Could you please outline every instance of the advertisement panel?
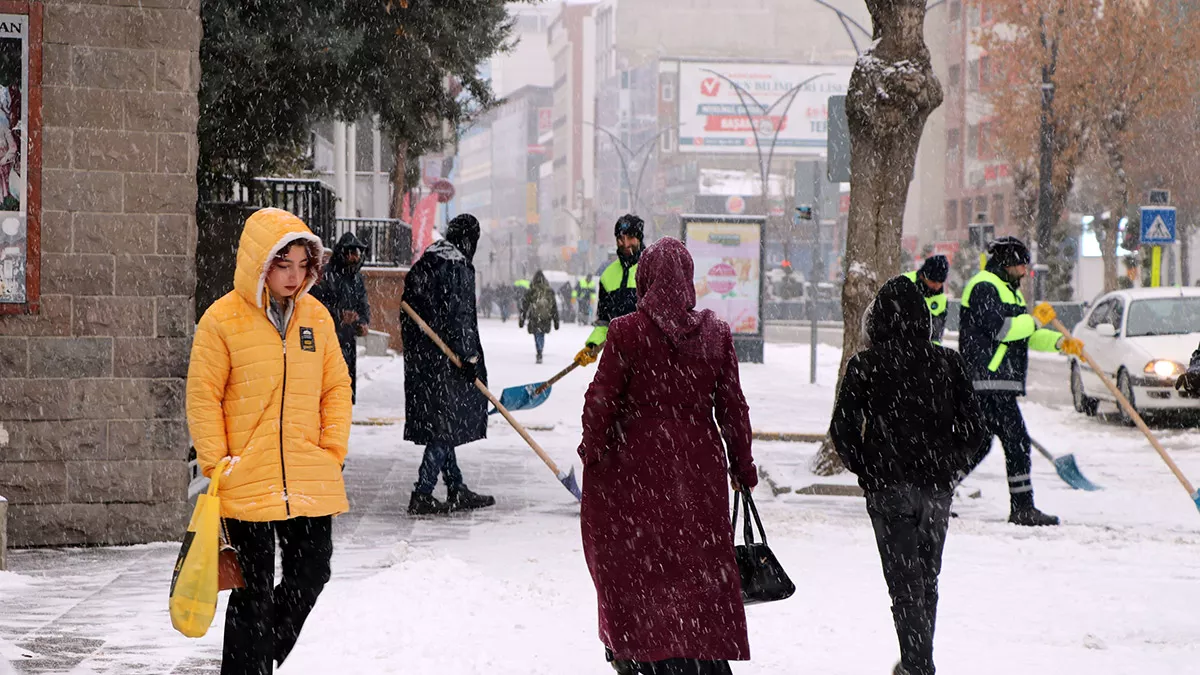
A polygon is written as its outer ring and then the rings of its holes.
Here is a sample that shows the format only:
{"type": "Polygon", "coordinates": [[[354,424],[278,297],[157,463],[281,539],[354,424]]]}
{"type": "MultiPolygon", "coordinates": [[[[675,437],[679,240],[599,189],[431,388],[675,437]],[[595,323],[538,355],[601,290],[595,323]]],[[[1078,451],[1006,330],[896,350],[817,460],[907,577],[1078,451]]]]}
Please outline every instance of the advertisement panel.
{"type": "Polygon", "coordinates": [[[27,181],[29,156],[27,131],[29,78],[29,17],[4,14],[0,16],[0,303],[22,304],[29,301],[26,287],[28,259],[28,196],[27,181]]]}
{"type": "Polygon", "coordinates": [[[729,324],[735,336],[760,336],[762,332],[761,305],[762,283],[762,244],[763,218],[722,218],[718,216],[689,216],[684,219],[684,241],[693,258],[695,267],[694,278],[698,310],[709,309],[729,324]]]}
{"type": "Polygon", "coordinates": [[[712,62],[681,62],[679,76],[679,151],[688,153],[754,154],[756,129],[765,150],[769,146],[776,130],[775,155],[822,154],[826,146],[829,95],[845,95],[853,66],[712,62]],[[783,98],[795,87],[805,81],[789,107],[783,98]]]}

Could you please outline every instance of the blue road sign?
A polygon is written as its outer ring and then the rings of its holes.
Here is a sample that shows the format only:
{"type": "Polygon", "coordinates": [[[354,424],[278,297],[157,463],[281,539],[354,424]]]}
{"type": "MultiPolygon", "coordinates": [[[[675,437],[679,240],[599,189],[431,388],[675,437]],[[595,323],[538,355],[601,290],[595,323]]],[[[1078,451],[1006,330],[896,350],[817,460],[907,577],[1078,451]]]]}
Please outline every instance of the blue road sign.
{"type": "Polygon", "coordinates": [[[1176,240],[1176,211],[1174,207],[1144,207],[1140,209],[1141,219],[1141,243],[1145,245],[1155,245],[1174,244],[1176,240]]]}

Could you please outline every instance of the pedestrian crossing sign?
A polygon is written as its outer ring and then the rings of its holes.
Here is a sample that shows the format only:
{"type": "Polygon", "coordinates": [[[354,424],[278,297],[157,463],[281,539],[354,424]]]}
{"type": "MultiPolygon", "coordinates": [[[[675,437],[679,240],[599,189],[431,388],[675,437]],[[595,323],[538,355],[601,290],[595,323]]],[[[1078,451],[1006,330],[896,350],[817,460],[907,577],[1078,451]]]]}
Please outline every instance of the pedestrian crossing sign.
{"type": "Polygon", "coordinates": [[[1174,244],[1176,240],[1176,211],[1174,207],[1142,207],[1140,211],[1141,217],[1141,243],[1147,245],[1155,245],[1174,244]]]}

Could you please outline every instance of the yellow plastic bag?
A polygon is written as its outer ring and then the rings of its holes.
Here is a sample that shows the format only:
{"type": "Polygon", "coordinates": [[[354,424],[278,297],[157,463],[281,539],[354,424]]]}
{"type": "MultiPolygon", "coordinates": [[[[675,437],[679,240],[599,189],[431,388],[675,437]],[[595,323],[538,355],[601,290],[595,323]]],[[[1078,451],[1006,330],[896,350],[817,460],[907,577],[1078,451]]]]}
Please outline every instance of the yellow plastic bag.
{"type": "Polygon", "coordinates": [[[221,509],[218,493],[220,479],[228,464],[228,459],[223,459],[213,471],[207,493],[199,496],[174,569],[169,599],[170,613],[173,627],[185,636],[195,638],[203,637],[212,623],[216,610],[218,590],[218,568],[221,509]]]}

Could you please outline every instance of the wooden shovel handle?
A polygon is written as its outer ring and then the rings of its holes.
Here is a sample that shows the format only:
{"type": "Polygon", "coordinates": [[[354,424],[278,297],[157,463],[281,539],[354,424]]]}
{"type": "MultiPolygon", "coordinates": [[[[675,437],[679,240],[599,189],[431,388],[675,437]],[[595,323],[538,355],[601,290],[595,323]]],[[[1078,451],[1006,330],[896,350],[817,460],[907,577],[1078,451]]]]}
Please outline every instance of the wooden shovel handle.
{"type": "MultiPolygon", "coordinates": [[[[510,413],[477,377],[474,384],[496,408],[502,415],[543,461],[557,476],[560,472],[555,463],[529,434],[521,424],[514,419],[510,413]]],[[[401,301],[401,308],[441,350],[456,367],[462,368],[462,361],[419,315],[414,311],[408,303],[401,301]]]]}
{"type": "MultiPolygon", "coordinates": [[[[1080,355],[1086,363],[1100,378],[1105,385],[1114,396],[1121,407],[1133,420],[1138,429],[1143,433],[1152,446],[1188,492],[1189,496],[1196,496],[1196,490],[1148,427],[1141,416],[1107,375],[1084,349],[1080,355]]],[[[1054,329],[1068,337],[1072,337],[1071,333],[1059,319],[1056,317],[1051,319],[1050,323],[1054,329]]]]}

